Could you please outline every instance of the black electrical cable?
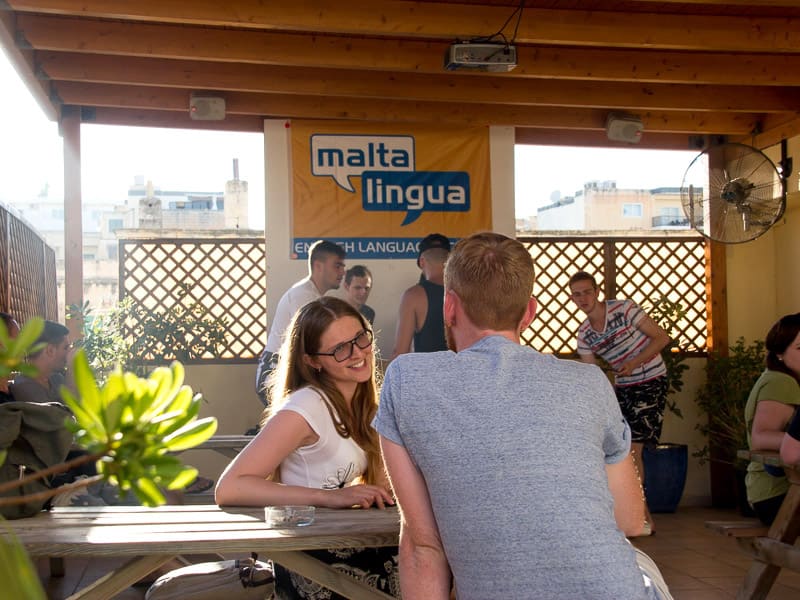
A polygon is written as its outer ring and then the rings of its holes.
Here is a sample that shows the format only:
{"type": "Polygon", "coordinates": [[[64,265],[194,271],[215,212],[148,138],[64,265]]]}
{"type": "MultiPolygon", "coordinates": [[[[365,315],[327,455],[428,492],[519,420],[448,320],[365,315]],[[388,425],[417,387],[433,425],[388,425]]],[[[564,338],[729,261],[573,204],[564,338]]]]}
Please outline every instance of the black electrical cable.
{"type": "Polygon", "coordinates": [[[489,36],[484,36],[472,39],[471,42],[487,42],[492,40],[495,38],[500,37],[506,45],[513,44],[516,38],[524,8],[524,0],[520,0],[519,4],[509,16],[497,32],[489,36]],[[518,15],[514,30],[514,35],[510,41],[506,38],[503,32],[515,15],[518,15]]]}

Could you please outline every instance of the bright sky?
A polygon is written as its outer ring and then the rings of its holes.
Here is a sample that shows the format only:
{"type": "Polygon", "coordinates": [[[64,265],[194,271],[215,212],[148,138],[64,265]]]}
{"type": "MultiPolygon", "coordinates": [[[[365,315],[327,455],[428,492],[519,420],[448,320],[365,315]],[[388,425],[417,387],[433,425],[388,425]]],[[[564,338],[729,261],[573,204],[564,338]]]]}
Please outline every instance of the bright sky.
{"type": "MultiPolygon", "coordinates": [[[[233,178],[233,158],[239,158],[239,178],[248,182],[250,228],[264,229],[264,182],[263,135],[258,133],[213,132],[157,128],[119,127],[83,124],[81,128],[82,182],[84,202],[98,201],[123,203],[136,175],[142,175],[160,189],[205,192],[223,192],[227,181],[233,178]]],[[[0,52],[0,89],[4,90],[0,114],[0,202],[13,207],[15,200],[33,200],[47,184],[51,198],[63,198],[63,144],[56,124],[47,119],[16,73],[4,54],[0,52]]]]}
{"type": "MultiPolygon", "coordinates": [[[[238,157],[240,178],[249,182],[250,228],[261,229],[264,225],[263,135],[253,134],[132,127],[116,127],[84,124],[81,129],[83,201],[123,202],[136,175],[140,175],[162,189],[193,191],[223,191],[225,182],[232,178],[232,159],[238,157]]],[[[680,187],[685,170],[697,152],[516,146],[516,216],[523,217],[534,215],[537,207],[549,204],[552,191],[560,191],[562,196],[574,195],[589,180],[615,180],[618,188],[649,189],[659,187],[680,187]]],[[[48,184],[51,198],[63,198],[63,166],[62,143],[55,123],[48,121],[4,55],[0,53],[0,89],[4,90],[0,114],[0,202],[13,206],[15,200],[32,200],[48,184]]]]}
{"type": "Polygon", "coordinates": [[[553,191],[560,191],[562,197],[574,196],[576,191],[583,189],[584,183],[591,181],[615,181],[619,189],[649,189],[663,187],[680,187],[686,170],[698,151],[668,151],[619,148],[607,149],[547,146],[517,146],[515,179],[516,217],[528,217],[536,214],[536,208],[551,203],[550,196],[553,191]]]}

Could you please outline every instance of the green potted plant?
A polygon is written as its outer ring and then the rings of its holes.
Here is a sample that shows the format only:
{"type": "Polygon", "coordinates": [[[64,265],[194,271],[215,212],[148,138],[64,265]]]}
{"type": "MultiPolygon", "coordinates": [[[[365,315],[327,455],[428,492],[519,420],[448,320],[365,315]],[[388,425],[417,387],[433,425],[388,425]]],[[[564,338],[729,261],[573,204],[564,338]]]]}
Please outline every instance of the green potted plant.
{"type": "MultiPolygon", "coordinates": [[[[62,390],[63,399],[75,417],[64,424],[74,433],[76,443],[88,452],[79,461],[96,460],[98,475],[40,493],[36,497],[44,500],[65,490],[89,485],[100,479],[116,484],[121,491],[131,491],[144,506],[152,506],[165,503],[163,489],[180,489],[197,477],[196,469],[184,466],[174,453],[191,448],[211,437],[216,430],[217,424],[214,418],[197,419],[202,398],[183,383],[183,366],[178,362],[156,369],[147,380],[117,369],[99,388],[83,351],[77,354],[73,364],[77,394],[62,390]]],[[[45,595],[32,564],[24,550],[8,530],[3,530],[0,518],[0,574],[7,597],[29,600],[44,600],[45,595]]],[[[25,325],[16,340],[10,340],[0,321],[0,376],[15,369],[43,326],[41,320],[35,319],[25,325]]],[[[30,501],[31,497],[17,492],[31,482],[68,470],[76,460],[54,465],[18,479],[11,479],[0,484],[0,504],[20,504],[30,501]]],[[[0,464],[6,459],[6,451],[0,449],[0,464]]]]}
{"type": "Polygon", "coordinates": [[[744,338],[740,336],[727,353],[715,352],[709,354],[706,366],[706,382],[698,389],[695,400],[702,413],[707,414],[707,422],[698,424],[697,428],[709,439],[707,445],[694,454],[703,460],[710,460],[712,504],[718,507],[738,506],[746,511],[747,503],[744,494],[744,465],[736,457],[737,451],[748,447],[744,408],[749,394],[755,382],[765,367],[765,344],[760,340],[747,344],[744,338]]]}
{"type": "Polygon", "coordinates": [[[110,310],[96,315],[87,302],[82,306],[70,305],[67,318],[80,318],[83,324],[82,346],[97,379],[103,382],[110,372],[118,367],[144,374],[144,365],[169,364],[173,359],[185,362],[208,356],[217,356],[228,329],[228,322],[223,318],[215,318],[206,307],[192,297],[189,286],[181,284],[178,289],[176,302],[170,307],[153,311],[135,302],[128,296],[110,310]]]}
{"type": "MultiPolygon", "coordinates": [[[[681,498],[686,481],[688,465],[688,445],[665,442],[644,447],[642,457],[645,467],[645,479],[643,483],[647,504],[651,513],[675,512],[681,498]]],[[[673,396],[683,389],[683,375],[689,367],[685,363],[686,355],[680,346],[680,341],[676,335],[678,323],[685,318],[686,312],[681,303],[671,301],[665,296],[658,299],[652,306],[647,308],[648,314],[671,336],[671,342],[663,349],[661,354],[667,370],[667,409],[678,417],[682,418],[682,414],[673,396]]]]}

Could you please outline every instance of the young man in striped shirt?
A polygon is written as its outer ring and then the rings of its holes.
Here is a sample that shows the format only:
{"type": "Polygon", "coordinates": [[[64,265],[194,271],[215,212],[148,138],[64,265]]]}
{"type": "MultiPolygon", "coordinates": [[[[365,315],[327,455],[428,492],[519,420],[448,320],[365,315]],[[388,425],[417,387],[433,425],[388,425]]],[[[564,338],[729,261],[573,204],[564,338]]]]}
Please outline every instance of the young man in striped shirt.
{"type": "MultiPolygon", "coordinates": [[[[629,300],[599,300],[599,290],[595,279],[587,272],[578,272],[571,277],[569,283],[572,299],[588,318],[580,325],[577,336],[577,350],[582,362],[596,363],[596,357],[600,357],[609,364],[614,374],[615,391],[623,415],[629,423],[632,433],[631,452],[643,482],[644,470],[641,453],[644,444],[657,444],[661,432],[667,392],[666,369],[660,353],[670,342],[670,336],[637,305],[629,300]]],[[[647,522],[653,531],[652,517],[647,511],[647,522]]]]}

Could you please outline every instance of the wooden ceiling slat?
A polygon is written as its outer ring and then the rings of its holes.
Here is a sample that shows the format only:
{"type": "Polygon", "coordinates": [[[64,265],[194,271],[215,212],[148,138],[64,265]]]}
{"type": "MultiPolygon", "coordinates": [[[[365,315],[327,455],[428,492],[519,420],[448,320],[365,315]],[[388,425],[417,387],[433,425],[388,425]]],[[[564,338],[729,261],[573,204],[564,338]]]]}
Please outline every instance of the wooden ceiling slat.
{"type": "MultiPolygon", "coordinates": [[[[166,58],[330,68],[349,68],[443,74],[443,57],[449,42],[363,39],[340,36],[282,33],[242,30],[193,28],[179,25],[134,23],[20,14],[17,25],[22,37],[35,49],[56,51],[166,58]]],[[[503,79],[524,77],[677,83],[751,85],[800,85],[800,55],[698,53],[675,51],[519,46],[518,51],[518,67],[512,72],[494,76],[503,79]]]]}
{"type": "Polygon", "coordinates": [[[558,129],[517,127],[515,131],[515,144],[590,147],[675,150],[686,150],[691,149],[688,134],[669,133],[646,131],[638,144],[632,144],[610,141],[605,132],[599,131],[564,130],[558,129]]]}
{"type": "MultiPolygon", "coordinates": [[[[226,95],[226,114],[246,114],[270,117],[345,119],[363,121],[388,121],[400,123],[429,122],[441,122],[469,125],[512,125],[552,128],[554,121],[566,129],[591,129],[604,131],[607,111],[591,109],[570,109],[503,105],[467,104],[456,105],[442,102],[416,102],[396,100],[375,101],[370,99],[309,97],[277,94],[230,93],[226,95]]],[[[58,95],[66,105],[102,106],[175,111],[188,113],[189,95],[185,90],[61,82],[56,85],[58,95]]],[[[724,131],[739,134],[746,134],[753,130],[759,121],[759,116],[745,113],[705,113],[648,111],[640,114],[646,130],[683,133],[696,132],[713,133],[724,131]]]]}
{"type": "Polygon", "coordinates": [[[452,40],[492,34],[516,8],[515,0],[412,1],[408,0],[360,0],[344,3],[316,0],[302,3],[200,0],[0,0],[0,41],[28,79],[28,84],[56,117],[63,104],[88,107],[109,120],[186,124],[190,91],[212,90],[226,98],[230,122],[202,122],[205,129],[252,128],[262,117],[372,120],[402,123],[435,121],[459,124],[497,124],[534,130],[540,140],[559,130],[568,138],[603,145],[605,119],[611,111],[631,113],[642,118],[653,145],[670,146],[689,133],[748,137],[760,130],[759,141],[800,127],[800,6],[788,0],[691,0],[656,3],[648,0],[527,0],[517,39],[519,65],[511,73],[445,72],[442,57],[452,40]]]}
{"type": "MultiPolygon", "coordinates": [[[[288,3],[275,0],[262,0],[257,3],[246,0],[232,0],[221,2],[206,0],[189,3],[181,0],[139,0],[133,3],[111,0],[5,0],[16,11],[140,21],[150,21],[286,31],[347,34],[358,36],[388,36],[407,39],[469,39],[493,34],[506,20],[512,7],[440,2],[413,2],[402,0],[365,0],[336,3],[324,0],[288,3]]],[[[527,8],[524,13],[517,35],[517,43],[618,47],[639,47],[709,51],[764,52],[800,53],[800,18],[792,18],[621,12],[594,10],[527,8]]]]}
{"type": "Polygon", "coordinates": [[[264,127],[263,119],[255,116],[237,115],[231,115],[222,121],[208,121],[192,120],[187,110],[185,114],[169,111],[145,110],[135,110],[116,108],[101,107],[82,111],[82,123],[93,124],[147,127],[181,128],[186,129],[255,132],[263,133],[264,127]]]}
{"type": "Polygon", "coordinates": [[[770,112],[792,111],[800,105],[800,88],[793,88],[592,82],[553,80],[500,80],[496,78],[466,78],[450,75],[439,76],[401,73],[376,73],[365,79],[363,72],[351,70],[303,69],[284,67],[206,62],[114,57],[49,52],[39,55],[40,68],[50,79],[102,83],[146,85],[222,91],[232,91],[415,100],[606,108],[613,107],[626,110],[668,110],[770,112]]]}

